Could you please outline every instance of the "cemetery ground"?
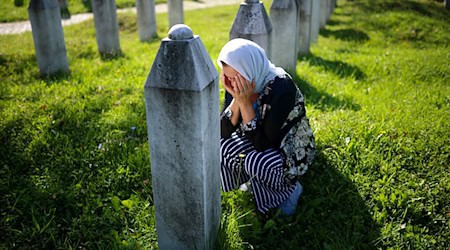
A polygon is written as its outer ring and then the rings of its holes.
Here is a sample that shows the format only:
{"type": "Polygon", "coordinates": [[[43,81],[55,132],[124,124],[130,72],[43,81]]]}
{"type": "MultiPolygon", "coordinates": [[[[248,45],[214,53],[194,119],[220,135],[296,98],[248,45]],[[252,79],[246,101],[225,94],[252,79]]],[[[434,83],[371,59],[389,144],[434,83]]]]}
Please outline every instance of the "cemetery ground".
{"type": "MultiPolygon", "coordinates": [[[[0,9],[0,22],[10,22],[15,21],[28,20],[28,7],[30,0],[12,0],[5,3],[7,0],[3,0],[2,6],[0,9]]],[[[91,0],[67,0],[69,13],[73,15],[74,14],[89,12],[92,12],[91,0]]],[[[135,0],[117,0],[115,1],[117,8],[124,8],[131,7],[135,6],[135,0]]],[[[156,4],[166,2],[166,0],[155,0],[154,3],[156,4]]]]}
{"type": "MultiPolygon", "coordinates": [[[[360,0],[356,1],[340,1],[326,27],[321,30],[318,44],[312,46],[311,55],[299,58],[294,78],[306,98],[307,112],[314,130],[319,154],[309,172],[301,179],[304,189],[296,215],[292,218],[279,218],[273,214],[264,216],[257,213],[248,193],[241,192],[223,193],[222,208],[222,226],[218,235],[217,248],[222,249],[306,249],[393,248],[448,249],[450,240],[450,87],[449,12],[438,2],[429,0],[381,1],[360,0]]],[[[135,14],[121,12],[119,19],[122,56],[102,60],[97,51],[93,20],[64,28],[65,39],[71,74],[45,78],[39,76],[31,32],[0,37],[0,248],[24,248],[149,249],[157,247],[143,87],[162,38],[167,36],[167,14],[157,14],[158,38],[148,43],[139,43],[135,14]]],[[[185,22],[201,38],[214,63],[221,48],[226,42],[238,6],[223,6],[215,8],[185,12],[185,22]]],[[[264,1],[267,11],[271,2],[264,1]]]]}

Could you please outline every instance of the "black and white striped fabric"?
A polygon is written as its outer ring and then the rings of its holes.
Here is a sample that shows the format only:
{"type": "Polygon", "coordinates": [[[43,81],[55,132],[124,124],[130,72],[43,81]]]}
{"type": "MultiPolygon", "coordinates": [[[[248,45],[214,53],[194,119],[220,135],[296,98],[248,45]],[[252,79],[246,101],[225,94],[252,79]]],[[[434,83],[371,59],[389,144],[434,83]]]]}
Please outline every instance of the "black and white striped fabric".
{"type": "Polygon", "coordinates": [[[240,185],[250,181],[257,207],[260,212],[265,213],[272,208],[277,208],[282,202],[288,198],[295,188],[295,184],[290,186],[285,182],[284,175],[284,159],[282,154],[279,149],[270,148],[261,152],[256,151],[253,147],[250,141],[234,132],[230,138],[226,139],[221,139],[221,175],[222,189],[226,192],[239,188],[240,185]],[[238,157],[245,154],[245,158],[238,157]]]}

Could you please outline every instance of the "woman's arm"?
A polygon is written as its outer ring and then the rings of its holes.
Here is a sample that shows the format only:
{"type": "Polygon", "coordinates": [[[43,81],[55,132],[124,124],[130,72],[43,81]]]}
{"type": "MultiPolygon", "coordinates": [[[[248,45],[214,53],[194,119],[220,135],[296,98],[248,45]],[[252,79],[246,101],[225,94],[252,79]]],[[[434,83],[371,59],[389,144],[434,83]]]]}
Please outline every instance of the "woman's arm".
{"type": "Polygon", "coordinates": [[[234,100],[232,96],[227,92],[225,92],[225,95],[221,117],[221,138],[227,138],[231,137],[231,134],[237,129],[239,121],[239,116],[235,115],[239,113],[238,105],[234,104],[234,100]],[[232,119],[236,119],[238,120],[233,123],[232,119]],[[236,108],[237,106],[237,110],[236,112],[236,108]]]}
{"type": "Polygon", "coordinates": [[[251,131],[246,133],[245,137],[251,141],[257,151],[262,151],[272,147],[279,147],[283,136],[281,132],[281,128],[295,104],[296,88],[291,79],[287,78],[276,78],[275,82],[272,85],[271,93],[266,107],[271,107],[266,112],[264,119],[262,124],[258,124],[256,128],[251,131]]]}

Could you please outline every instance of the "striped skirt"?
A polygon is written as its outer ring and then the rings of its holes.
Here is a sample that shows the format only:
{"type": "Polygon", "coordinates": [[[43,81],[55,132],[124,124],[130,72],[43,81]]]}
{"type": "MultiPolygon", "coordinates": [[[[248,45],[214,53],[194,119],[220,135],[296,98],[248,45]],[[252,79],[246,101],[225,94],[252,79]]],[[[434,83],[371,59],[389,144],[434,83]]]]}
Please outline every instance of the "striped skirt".
{"type": "Polygon", "coordinates": [[[284,158],[279,149],[271,148],[261,152],[256,151],[251,143],[248,139],[239,136],[234,132],[231,137],[227,139],[221,139],[221,179],[222,189],[226,192],[239,188],[239,186],[250,181],[252,188],[257,208],[260,212],[265,213],[272,208],[277,208],[282,202],[288,198],[295,188],[295,185],[289,186],[284,179],[284,158]]]}

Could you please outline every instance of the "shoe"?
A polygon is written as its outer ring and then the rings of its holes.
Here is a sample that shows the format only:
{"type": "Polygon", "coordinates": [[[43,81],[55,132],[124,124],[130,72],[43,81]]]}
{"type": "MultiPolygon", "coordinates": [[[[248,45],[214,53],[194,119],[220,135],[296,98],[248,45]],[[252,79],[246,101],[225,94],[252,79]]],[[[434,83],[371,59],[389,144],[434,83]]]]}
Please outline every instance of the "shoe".
{"type": "Polygon", "coordinates": [[[290,196],[280,205],[280,208],[283,214],[287,216],[291,216],[295,214],[296,208],[298,201],[299,198],[303,191],[303,188],[301,184],[297,181],[296,184],[296,186],[294,190],[290,196]]]}
{"type": "Polygon", "coordinates": [[[251,182],[249,182],[242,184],[239,188],[239,190],[246,192],[247,191],[251,193],[252,193],[253,190],[252,189],[251,182]]]}

